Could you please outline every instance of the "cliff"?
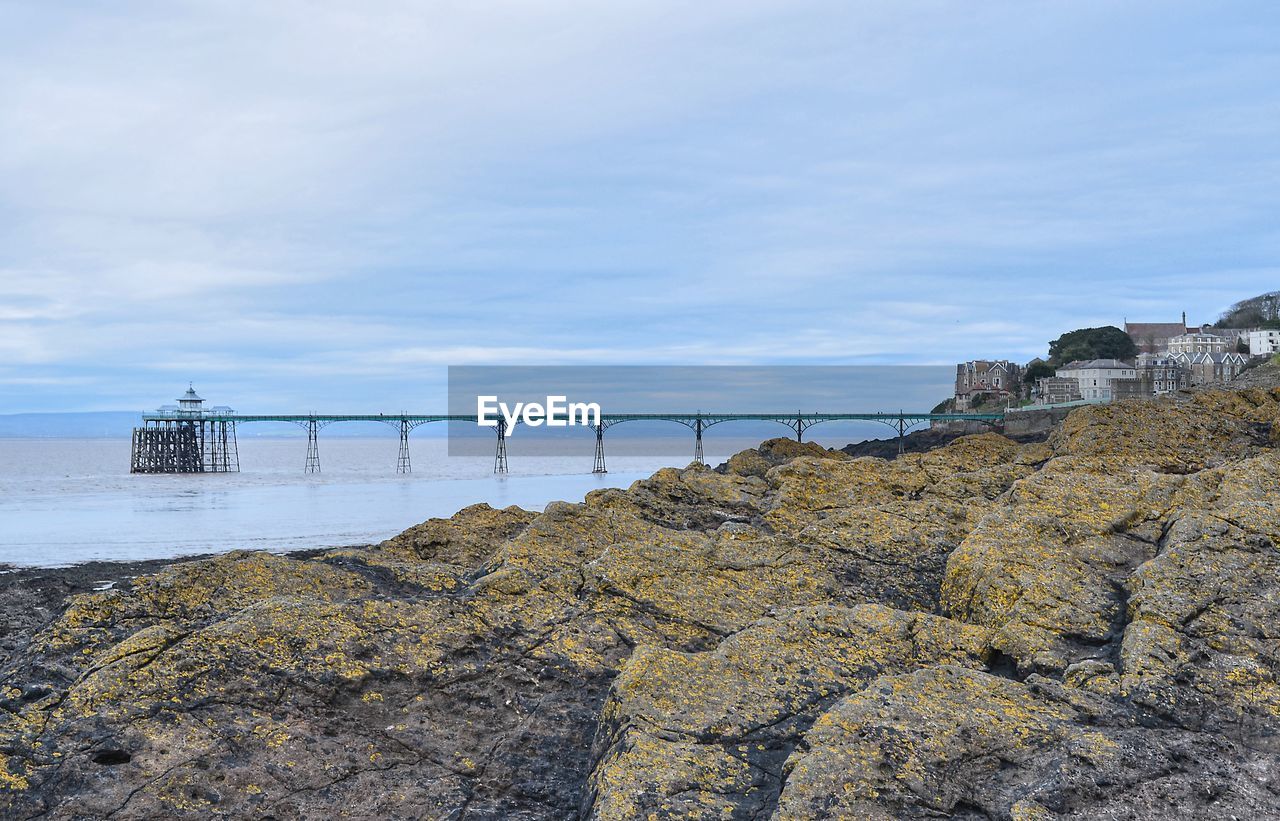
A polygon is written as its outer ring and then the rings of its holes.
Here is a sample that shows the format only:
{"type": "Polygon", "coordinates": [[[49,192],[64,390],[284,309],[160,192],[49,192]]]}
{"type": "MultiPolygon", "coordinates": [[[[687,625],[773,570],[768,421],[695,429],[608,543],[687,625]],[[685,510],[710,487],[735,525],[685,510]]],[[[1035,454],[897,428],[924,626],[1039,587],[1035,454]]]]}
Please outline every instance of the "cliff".
{"type": "Polygon", "coordinates": [[[1280,514],[1280,389],[1255,389],[1077,409],[1041,444],[981,433],[886,462],[777,439],[736,456],[721,469],[664,470],[624,491],[596,491],[581,504],[552,504],[541,514],[476,505],[367,550],[335,550],[307,560],[243,552],[173,566],[120,589],[77,596],[12,655],[0,677],[0,809],[6,817],[543,818],[1255,818],[1280,816],[1280,514]]]}

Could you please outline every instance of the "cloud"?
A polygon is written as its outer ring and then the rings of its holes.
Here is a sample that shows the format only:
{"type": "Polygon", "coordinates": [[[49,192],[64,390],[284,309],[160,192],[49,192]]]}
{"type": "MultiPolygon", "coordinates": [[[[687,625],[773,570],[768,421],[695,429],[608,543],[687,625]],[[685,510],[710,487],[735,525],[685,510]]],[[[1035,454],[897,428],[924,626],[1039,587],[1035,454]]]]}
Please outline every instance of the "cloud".
{"type": "Polygon", "coordinates": [[[444,365],[487,362],[642,363],[948,362],[978,356],[1031,357],[1064,329],[1136,319],[1211,318],[1234,300],[1274,288],[1280,104],[1277,12],[1268,4],[996,3],[961,8],[926,0],[893,4],[766,0],[700,3],[563,0],[530,3],[301,2],[160,4],[131,0],[109,4],[5,4],[0,10],[0,373],[14,389],[0,391],[0,411],[152,405],[186,378],[215,382],[228,403],[435,401],[444,365]],[[58,380],[79,380],[75,394],[57,392],[58,380]]]}

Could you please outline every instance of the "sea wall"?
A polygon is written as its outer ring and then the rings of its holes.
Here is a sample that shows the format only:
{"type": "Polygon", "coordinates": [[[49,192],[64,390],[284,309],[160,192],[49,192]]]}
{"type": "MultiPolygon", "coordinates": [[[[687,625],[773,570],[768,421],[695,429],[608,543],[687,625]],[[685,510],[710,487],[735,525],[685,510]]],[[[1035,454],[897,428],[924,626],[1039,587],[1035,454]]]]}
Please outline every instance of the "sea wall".
{"type": "Polygon", "coordinates": [[[1028,409],[1006,414],[1002,424],[1002,432],[1007,435],[1015,437],[1048,432],[1062,422],[1074,408],[1046,408],[1044,409],[1028,409]]]}

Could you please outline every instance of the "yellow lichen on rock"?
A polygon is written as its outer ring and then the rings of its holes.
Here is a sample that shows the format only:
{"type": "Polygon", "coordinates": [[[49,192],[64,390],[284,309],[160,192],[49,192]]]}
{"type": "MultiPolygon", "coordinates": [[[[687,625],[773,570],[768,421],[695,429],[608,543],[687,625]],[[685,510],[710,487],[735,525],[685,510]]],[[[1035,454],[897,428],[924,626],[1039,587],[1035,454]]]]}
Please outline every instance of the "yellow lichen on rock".
{"type": "Polygon", "coordinates": [[[818,713],[841,696],[857,690],[878,675],[940,663],[982,667],[987,657],[986,631],[931,616],[904,612],[877,605],[853,607],[810,607],[787,610],[753,624],[721,642],[713,652],[681,653],[658,647],[638,647],[616,679],[601,716],[602,735],[596,742],[608,749],[592,775],[593,794],[601,797],[592,812],[598,818],[642,818],[655,811],[664,817],[709,815],[728,802],[739,816],[757,810],[763,796],[736,788],[727,800],[728,787],[750,774],[761,788],[778,789],[779,751],[788,749],[818,713]],[[672,785],[697,784],[697,791],[673,791],[672,785]]]}
{"type": "Polygon", "coordinates": [[[1160,522],[1172,506],[1183,479],[1138,468],[1122,468],[1103,474],[1070,458],[1058,458],[1033,475],[1016,483],[1001,504],[991,509],[949,557],[942,592],[942,607],[957,618],[997,629],[996,645],[1026,668],[1060,673],[1090,647],[1110,640],[1124,611],[1119,586],[1125,575],[1156,551],[1153,545],[1141,539],[1127,538],[1124,534],[1160,522]]]}
{"type": "Polygon", "coordinates": [[[961,437],[938,449],[893,459],[856,458],[780,439],[734,456],[724,468],[666,469],[625,489],[595,490],[580,504],[552,503],[541,514],[478,505],[416,527],[374,548],[333,550],[305,559],[242,552],[181,564],[118,589],[80,596],[16,652],[0,684],[0,812],[16,817],[307,817],[339,806],[369,817],[673,818],[826,817],[1129,817],[1176,805],[1201,816],[1274,817],[1280,809],[1264,774],[1276,772],[1275,738],[1280,736],[1280,597],[1280,524],[1279,391],[1254,390],[1077,409],[1048,443],[1020,445],[995,433],[961,437]]]}
{"type": "Polygon", "coordinates": [[[1280,531],[1280,495],[1275,491],[1280,474],[1280,459],[1271,453],[1214,471],[1201,480],[1214,494],[1204,509],[1181,513],[1164,538],[1164,549],[1130,576],[1129,623],[1120,654],[1125,668],[1121,686],[1139,702],[1191,724],[1245,716],[1280,726],[1280,637],[1275,628],[1280,622],[1280,553],[1277,549],[1277,535],[1280,531]]]}
{"type": "Polygon", "coordinates": [[[788,776],[775,817],[789,821],[838,817],[902,817],[908,806],[936,814],[950,813],[960,801],[975,803],[974,796],[963,794],[962,780],[946,776],[965,769],[999,767],[1002,761],[1017,765],[1074,732],[1075,711],[1068,705],[1039,696],[1023,685],[977,671],[941,665],[911,674],[879,677],[858,694],[847,697],[818,719],[806,736],[806,752],[794,756],[787,764],[788,776]]]}
{"type": "Polygon", "coordinates": [[[802,456],[821,459],[844,460],[849,458],[845,453],[828,450],[813,442],[803,443],[787,438],[775,438],[766,441],[756,448],[749,449],[733,455],[727,462],[725,466],[728,473],[736,475],[763,478],[771,468],[802,456]]]}
{"type": "Polygon", "coordinates": [[[535,513],[512,506],[496,510],[484,502],[464,508],[447,519],[434,518],[413,527],[379,545],[378,549],[383,552],[407,558],[432,561],[469,568],[480,564],[489,558],[497,546],[519,533],[536,517],[535,513]]]}

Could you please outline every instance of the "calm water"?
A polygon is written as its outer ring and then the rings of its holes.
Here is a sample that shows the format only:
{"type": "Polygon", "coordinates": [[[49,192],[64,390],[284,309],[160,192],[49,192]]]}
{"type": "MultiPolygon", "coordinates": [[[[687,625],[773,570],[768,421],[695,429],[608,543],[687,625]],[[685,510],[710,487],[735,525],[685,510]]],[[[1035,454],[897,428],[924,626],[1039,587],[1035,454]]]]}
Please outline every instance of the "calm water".
{"type": "MultiPolygon", "coordinates": [[[[322,474],[304,475],[305,439],[242,438],[240,444],[241,473],[196,475],[129,475],[129,441],[122,439],[0,439],[0,564],[58,566],[93,560],[135,560],[250,548],[277,551],[378,542],[430,517],[445,516],[476,502],[538,510],[554,500],[580,501],[591,489],[623,487],[663,466],[685,464],[688,460],[672,456],[610,456],[607,476],[591,475],[592,441],[586,439],[581,456],[532,456],[511,450],[509,477],[492,476],[492,458],[446,458],[446,440],[425,438],[413,441],[414,474],[395,475],[396,438],[333,438],[321,440],[322,474]]],[[[713,465],[760,440],[707,438],[705,459],[713,465]]]]}

